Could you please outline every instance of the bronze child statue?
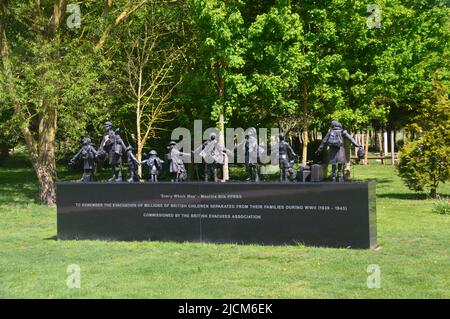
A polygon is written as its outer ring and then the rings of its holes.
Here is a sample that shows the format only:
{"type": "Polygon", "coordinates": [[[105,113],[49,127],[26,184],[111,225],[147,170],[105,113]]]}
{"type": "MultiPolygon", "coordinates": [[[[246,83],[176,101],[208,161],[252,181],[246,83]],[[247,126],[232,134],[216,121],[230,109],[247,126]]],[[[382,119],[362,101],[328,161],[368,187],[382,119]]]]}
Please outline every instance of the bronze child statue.
{"type": "Polygon", "coordinates": [[[127,162],[129,169],[129,178],[126,180],[129,182],[138,182],[140,181],[140,177],[137,171],[140,163],[136,158],[133,153],[133,149],[131,145],[126,148],[126,154],[127,162]]]}
{"type": "Polygon", "coordinates": [[[187,172],[184,163],[182,159],[183,156],[191,156],[191,154],[185,153],[178,150],[176,141],[171,141],[168,146],[168,151],[167,158],[169,162],[169,171],[172,175],[171,182],[178,182],[187,180],[187,172]]]}
{"type": "Polygon", "coordinates": [[[343,165],[345,164],[346,160],[344,144],[344,139],[348,140],[356,147],[360,148],[360,147],[348,132],[344,130],[340,122],[336,121],[332,121],[330,129],[326,135],[323,139],[319,147],[316,152],[317,157],[320,154],[325,146],[328,146],[329,152],[329,162],[332,166],[332,180],[333,182],[337,181],[342,182],[343,180],[343,165]]]}
{"type": "Polygon", "coordinates": [[[83,146],[75,156],[70,160],[69,165],[73,165],[79,156],[81,156],[83,163],[83,174],[80,180],[82,182],[88,182],[95,181],[95,173],[94,175],[96,164],[97,152],[90,144],[91,140],[87,137],[83,139],[83,146]]]}
{"type": "Polygon", "coordinates": [[[146,160],[142,161],[142,164],[146,164],[148,166],[149,170],[149,177],[148,181],[151,182],[157,182],[158,180],[158,176],[162,168],[162,163],[163,165],[164,161],[160,159],[156,151],[155,150],[151,150],[148,155],[148,157],[146,160]]]}

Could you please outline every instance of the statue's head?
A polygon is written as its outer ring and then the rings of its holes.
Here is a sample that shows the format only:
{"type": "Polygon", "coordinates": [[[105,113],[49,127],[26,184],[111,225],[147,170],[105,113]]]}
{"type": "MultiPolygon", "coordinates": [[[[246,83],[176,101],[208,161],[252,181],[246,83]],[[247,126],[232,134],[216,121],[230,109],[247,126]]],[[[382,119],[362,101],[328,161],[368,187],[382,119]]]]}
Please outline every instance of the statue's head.
{"type": "Polygon", "coordinates": [[[156,151],[155,150],[151,150],[149,153],[149,156],[157,156],[158,155],[156,151]]]}
{"type": "Polygon", "coordinates": [[[336,120],[333,120],[331,123],[331,128],[342,128],[342,126],[340,122],[336,120]]]}
{"type": "Polygon", "coordinates": [[[216,138],[216,134],[215,133],[211,133],[210,136],[210,140],[215,140],[216,138]]]}
{"type": "Polygon", "coordinates": [[[107,130],[107,131],[112,129],[113,127],[112,123],[108,121],[104,123],[105,130],[107,130]]]}
{"type": "Polygon", "coordinates": [[[89,137],[85,137],[83,140],[83,145],[89,145],[91,143],[91,139],[89,137]]]}
{"type": "Polygon", "coordinates": [[[285,135],[282,131],[280,134],[279,132],[279,139],[280,141],[284,141],[285,139],[285,135]]]}
{"type": "Polygon", "coordinates": [[[174,141],[170,141],[169,145],[168,143],[168,148],[172,149],[173,148],[178,144],[174,141]]]}

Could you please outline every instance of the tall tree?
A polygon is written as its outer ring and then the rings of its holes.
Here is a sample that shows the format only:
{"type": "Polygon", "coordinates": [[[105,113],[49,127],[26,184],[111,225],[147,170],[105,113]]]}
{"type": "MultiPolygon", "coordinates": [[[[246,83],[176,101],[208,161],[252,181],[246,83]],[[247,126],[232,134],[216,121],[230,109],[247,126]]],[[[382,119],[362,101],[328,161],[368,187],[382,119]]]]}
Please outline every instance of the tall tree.
{"type": "MultiPolygon", "coordinates": [[[[89,14],[103,9],[103,3],[86,3],[86,14],[83,18],[80,28],[67,24],[67,2],[63,0],[31,0],[27,2],[13,0],[1,2],[0,23],[2,74],[4,91],[8,101],[7,108],[13,110],[14,116],[26,145],[27,151],[38,178],[40,201],[45,204],[54,204],[56,199],[56,145],[73,137],[78,138],[86,128],[102,116],[101,108],[106,105],[105,83],[98,80],[106,80],[101,73],[107,68],[108,64],[99,50],[95,51],[98,30],[92,22],[98,22],[89,14]]],[[[109,15],[116,14],[114,10],[109,15]]]]}
{"type": "MultiPolygon", "coordinates": [[[[124,104],[119,111],[124,112],[131,112],[135,114],[135,128],[137,147],[137,160],[142,161],[143,150],[148,141],[155,137],[157,133],[164,129],[164,124],[170,120],[174,109],[169,107],[172,101],[172,94],[177,85],[182,81],[182,77],[178,71],[182,49],[175,39],[179,31],[180,21],[177,20],[174,12],[162,2],[150,0],[135,17],[132,22],[126,25],[123,41],[126,53],[126,67],[128,78],[129,96],[133,102],[124,104]]],[[[142,176],[142,169],[140,165],[137,172],[142,176]]]]}
{"type": "Polygon", "coordinates": [[[39,181],[40,199],[44,204],[53,204],[56,198],[55,187],[56,179],[55,142],[57,123],[58,96],[57,92],[60,88],[60,83],[58,65],[61,59],[60,46],[60,29],[63,13],[64,0],[55,0],[50,11],[48,5],[43,7],[39,1],[29,4],[17,4],[12,8],[9,3],[3,3],[0,21],[2,41],[1,49],[4,75],[6,79],[6,89],[11,99],[14,111],[20,122],[20,129],[25,140],[28,151],[39,181]],[[11,49],[8,34],[11,18],[9,10],[14,10],[23,24],[27,27],[22,31],[23,47],[29,50],[24,54],[15,54],[13,43],[11,49]],[[28,82],[26,86],[22,86],[23,82],[28,82]]]}
{"type": "MultiPolygon", "coordinates": [[[[212,106],[211,117],[217,121],[220,132],[219,139],[220,144],[225,142],[225,125],[227,118],[237,106],[234,96],[233,88],[240,83],[244,82],[243,75],[236,71],[243,67],[245,62],[243,58],[243,21],[240,10],[244,2],[237,0],[229,0],[225,1],[217,0],[190,0],[192,11],[193,26],[196,30],[200,46],[201,57],[204,67],[204,76],[211,80],[216,92],[216,100],[212,106]]],[[[223,164],[223,176],[224,180],[228,180],[228,163],[223,164]]]]}

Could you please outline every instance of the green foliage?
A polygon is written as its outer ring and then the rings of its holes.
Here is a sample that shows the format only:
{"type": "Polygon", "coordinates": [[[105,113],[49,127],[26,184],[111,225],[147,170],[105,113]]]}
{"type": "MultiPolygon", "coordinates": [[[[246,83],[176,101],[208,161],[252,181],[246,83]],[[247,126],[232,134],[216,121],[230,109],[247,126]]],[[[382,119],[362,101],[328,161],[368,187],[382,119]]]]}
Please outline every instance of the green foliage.
{"type": "Polygon", "coordinates": [[[434,201],[433,206],[433,212],[437,214],[446,215],[450,215],[450,202],[449,198],[444,198],[446,197],[439,199],[434,201]]]}
{"type": "MultiPolygon", "coordinates": [[[[302,1],[272,0],[268,1],[218,0],[148,1],[115,27],[113,22],[124,12],[129,12],[134,1],[116,0],[107,11],[104,1],[81,1],[82,27],[70,29],[62,22],[58,37],[48,42],[42,31],[52,13],[53,1],[41,1],[42,15],[35,15],[37,8],[31,2],[9,1],[6,21],[16,90],[22,104],[27,106],[32,114],[38,113],[42,100],[53,100],[58,107],[57,156],[63,157],[76,148],[84,135],[90,135],[96,144],[103,120],[109,119],[121,126],[128,139],[135,134],[135,114],[132,110],[128,90],[127,55],[132,39],[142,32],[145,19],[158,21],[157,27],[168,32],[158,40],[158,53],[175,48],[183,51],[173,73],[184,80],[173,92],[170,106],[178,110],[160,135],[162,140],[167,138],[171,128],[179,126],[190,127],[195,119],[202,119],[205,126],[215,124],[220,114],[230,126],[280,127],[299,132],[303,129],[324,131],[332,119],[340,120],[349,130],[364,129],[370,125],[400,128],[417,116],[433,78],[450,85],[450,10],[443,0],[380,0],[328,1],[308,0],[302,1]],[[373,2],[381,7],[381,28],[369,28],[367,6],[373,2]],[[96,50],[96,43],[110,26],[110,32],[104,46],[96,50]],[[148,14],[149,5],[154,7],[156,15],[148,14]]],[[[0,91],[0,138],[16,143],[20,125],[25,125],[11,111],[11,100],[6,89],[0,91]]],[[[145,79],[157,69],[155,63],[145,69],[145,79]]],[[[37,127],[37,117],[32,117],[27,124],[32,130],[37,127]]],[[[4,88],[4,71],[1,67],[0,80],[4,88]]]]}
{"type": "Polygon", "coordinates": [[[450,57],[450,8],[442,1],[397,1],[386,1],[382,6],[382,24],[379,36],[380,41],[377,46],[378,51],[371,62],[374,68],[372,74],[367,78],[370,84],[368,93],[374,104],[386,108],[389,112],[389,116],[385,119],[390,121],[391,126],[400,127],[410,122],[413,117],[419,113],[421,101],[425,98],[425,94],[432,86],[432,81],[439,70],[438,79],[449,84],[450,77],[448,61],[450,57]]]}
{"type": "Polygon", "coordinates": [[[272,7],[269,12],[259,15],[249,28],[247,45],[248,59],[248,65],[252,72],[249,76],[253,86],[251,110],[254,116],[262,122],[277,123],[285,118],[290,117],[300,118],[298,112],[299,88],[302,71],[307,65],[302,51],[303,29],[299,15],[293,12],[290,6],[283,7],[272,7]]]}
{"type": "Polygon", "coordinates": [[[398,167],[399,174],[409,188],[415,191],[421,191],[425,188],[430,189],[430,195],[436,198],[436,190],[440,182],[444,183],[450,179],[450,158],[448,155],[450,152],[450,102],[448,98],[448,87],[441,83],[436,81],[433,84],[433,90],[430,97],[422,102],[419,116],[414,118],[413,124],[410,125],[410,130],[414,131],[418,134],[418,138],[405,144],[402,149],[399,155],[400,160],[398,167]]]}
{"type": "Polygon", "coordinates": [[[196,63],[199,70],[198,76],[202,77],[209,82],[209,90],[213,99],[210,104],[205,107],[210,109],[210,118],[215,121],[223,114],[225,122],[239,106],[237,96],[246,96],[249,89],[244,77],[239,71],[245,64],[243,57],[244,49],[243,18],[239,9],[243,6],[243,1],[235,0],[225,2],[220,0],[190,0],[189,3],[192,9],[191,22],[198,41],[197,53],[199,61],[196,63]]]}
{"type": "Polygon", "coordinates": [[[88,16],[83,21],[84,27],[80,29],[69,29],[64,22],[61,27],[53,37],[49,36],[50,31],[43,32],[47,26],[46,15],[51,13],[53,6],[50,2],[42,3],[42,11],[27,3],[15,1],[11,1],[8,8],[7,23],[7,35],[9,42],[9,55],[14,83],[14,93],[21,106],[19,111],[13,112],[11,93],[4,96],[4,100],[2,114],[9,114],[8,122],[11,132],[18,133],[20,125],[27,126],[31,131],[33,135],[38,136],[38,128],[41,121],[45,122],[49,120],[46,116],[48,108],[56,108],[57,115],[56,152],[57,158],[65,157],[78,148],[83,137],[90,134],[95,138],[97,128],[104,119],[109,117],[108,110],[110,103],[109,95],[106,94],[108,83],[105,79],[108,72],[109,62],[101,53],[94,50],[94,44],[89,37],[88,26],[90,22],[88,16]]]}

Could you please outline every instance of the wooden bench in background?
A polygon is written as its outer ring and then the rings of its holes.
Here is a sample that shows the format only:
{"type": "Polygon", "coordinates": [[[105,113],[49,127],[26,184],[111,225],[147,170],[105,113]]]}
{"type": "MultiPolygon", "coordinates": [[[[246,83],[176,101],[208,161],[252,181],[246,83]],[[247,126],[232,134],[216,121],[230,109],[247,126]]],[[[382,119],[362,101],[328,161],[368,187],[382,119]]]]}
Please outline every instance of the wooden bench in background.
{"type": "MultiPolygon", "coordinates": [[[[374,156],[373,155],[369,156],[368,155],[368,160],[380,160],[382,164],[385,164],[385,160],[391,160],[391,155],[388,153],[389,154],[385,155],[378,154],[374,156]]],[[[359,163],[360,161],[357,156],[351,156],[351,160],[355,163],[359,163]]],[[[394,153],[394,163],[390,163],[393,165],[398,162],[398,153],[394,153]]]]}

